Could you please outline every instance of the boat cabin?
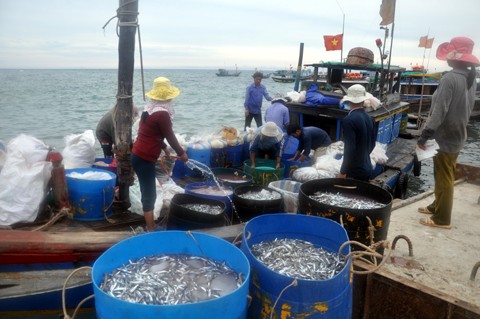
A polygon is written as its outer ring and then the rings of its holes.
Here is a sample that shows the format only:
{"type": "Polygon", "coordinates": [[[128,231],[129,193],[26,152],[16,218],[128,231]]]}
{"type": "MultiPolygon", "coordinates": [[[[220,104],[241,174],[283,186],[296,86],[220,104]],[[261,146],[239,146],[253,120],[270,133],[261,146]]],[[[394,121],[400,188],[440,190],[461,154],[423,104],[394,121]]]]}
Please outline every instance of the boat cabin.
{"type": "MultiPolygon", "coordinates": [[[[355,84],[363,84],[369,92],[382,102],[377,109],[369,112],[375,122],[375,129],[378,142],[387,145],[387,155],[389,159],[385,165],[377,165],[371,179],[383,187],[390,188],[396,197],[405,198],[408,174],[415,166],[414,173],[419,174],[419,163],[414,158],[416,140],[407,135],[402,135],[401,131],[407,127],[409,103],[400,100],[400,93],[393,91],[397,80],[406,69],[392,65],[388,70],[377,64],[361,65],[353,65],[344,63],[328,62],[329,63],[307,64],[314,70],[312,79],[302,81],[300,86],[301,90],[313,90],[325,96],[341,99],[346,93],[348,86],[355,84]],[[351,79],[345,77],[353,72],[360,74],[359,78],[351,79]],[[327,69],[326,77],[320,75],[323,69],[327,69]],[[316,89],[311,85],[317,85],[316,89]]],[[[313,106],[305,103],[292,102],[287,104],[290,115],[290,123],[305,126],[315,126],[321,128],[327,132],[333,141],[342,140],[342,120],[349,113],[348,109],[342,108],[339,102],[331,104],[313,106]]]]}

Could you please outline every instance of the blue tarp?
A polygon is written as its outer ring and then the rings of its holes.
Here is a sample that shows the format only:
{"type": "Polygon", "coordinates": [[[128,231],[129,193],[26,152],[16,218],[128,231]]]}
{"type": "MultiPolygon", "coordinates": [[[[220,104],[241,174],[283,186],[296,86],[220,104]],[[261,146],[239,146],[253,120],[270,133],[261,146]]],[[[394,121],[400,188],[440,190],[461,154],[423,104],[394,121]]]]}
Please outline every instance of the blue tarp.
{"type": "Polygon", "coordinates": [[[339,107],[340,98],[330,97],[326,96],[318,92],[319,88],[317,84],[312,83],[306,93],[306,99],[304,103],[311,106],[324,107],[329,106],[327,107],[331,107],[334,106],[339,107]]]}

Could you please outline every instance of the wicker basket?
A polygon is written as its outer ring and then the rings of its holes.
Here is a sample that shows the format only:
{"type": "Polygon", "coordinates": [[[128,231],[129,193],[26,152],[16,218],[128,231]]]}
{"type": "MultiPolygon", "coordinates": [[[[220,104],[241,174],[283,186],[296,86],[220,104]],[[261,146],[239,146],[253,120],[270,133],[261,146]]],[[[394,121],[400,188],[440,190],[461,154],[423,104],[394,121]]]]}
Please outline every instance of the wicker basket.
{"type": "Polygon", "coordinates": [[[374,55],[372,51],[366,48],[358,47],[351,49],[348,54],[347,60],[347,64],[361,65],[372,64],[374,61],[374,55]]]}

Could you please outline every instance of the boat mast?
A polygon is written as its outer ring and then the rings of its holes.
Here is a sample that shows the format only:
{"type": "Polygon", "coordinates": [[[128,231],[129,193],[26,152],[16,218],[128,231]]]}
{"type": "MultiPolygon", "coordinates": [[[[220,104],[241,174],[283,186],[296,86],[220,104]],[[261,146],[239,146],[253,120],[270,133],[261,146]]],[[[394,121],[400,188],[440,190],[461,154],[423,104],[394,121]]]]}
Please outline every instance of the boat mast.
{"type": "Polygon", "coordinates": [[[130,206],[129,197],[129,187],[133,182],[133,170],[131,165],[130,158],[132,143],[132,134],[131,129],[133,120],[133,98],[132,93],[134,65],[135,41],[135,35],[137,30],[138,24],[137,18],[138,14],[138,0],[119,0],[119,7],[117,11],[119,36],[118,54],[119,58],[118,71],[118,82],[117,101],[114,113],[115,139],[115,148],[118,168],[119,198],[124,207],[130,206]]]}
{"type": "Polygon", "coordinates": [[[299,87],[299,84],[301,76],[301,70],[303,62],[303,55],[304,43],[300,43],[300,47],[299,58],[297,68],[297,75],[295,79],[294,90],[297,91],[298,91],[299,87]]]}

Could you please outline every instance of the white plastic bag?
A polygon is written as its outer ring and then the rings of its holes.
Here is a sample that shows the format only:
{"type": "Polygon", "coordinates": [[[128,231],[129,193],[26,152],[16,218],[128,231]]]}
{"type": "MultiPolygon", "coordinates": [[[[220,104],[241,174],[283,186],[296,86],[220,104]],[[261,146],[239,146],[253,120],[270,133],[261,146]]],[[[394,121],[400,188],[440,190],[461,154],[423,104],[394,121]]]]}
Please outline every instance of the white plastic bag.
{"type": "Polygon", "coordinates": [[[22,134],[10,142],[7,147],[8,151],[4,166],[0,173],[0,225],[11,225],[20,222],[33,222],[37,217],[40,209],[40,205],[46,196],[47,186],[51,177],[52,163],[45,160],[48,153],[48,146],[36,138],[22,134]]]}
{"type": "Polygon", "coordinates": [[[298,205],[298,196],[300,189],[302,183],[290,180],[281,180],[277,181],[269,182],[268,187],[279,192],[283,195],[284,206],[284,210],[288,213],[297,213],[298,205]]]}
{"type": "Polygon", "coordinates": [[[65,143],[65,147],[62,153],[63,158],[63,162],[65,169],[82,168],[87,168],[92,167],[95,160],[95,138],[94,134],[92,130],[87,130],[80,134],[73,134],[69,135],[64,138],[65,143]]]}

